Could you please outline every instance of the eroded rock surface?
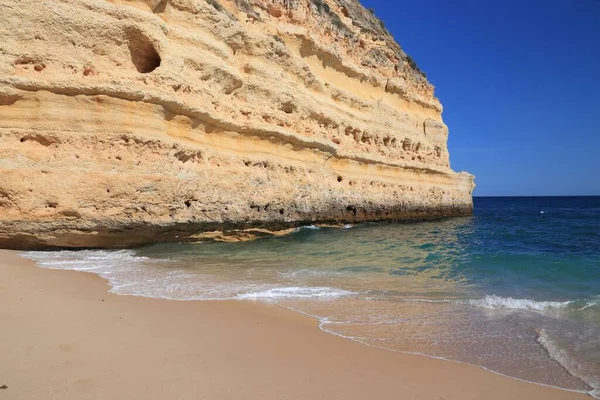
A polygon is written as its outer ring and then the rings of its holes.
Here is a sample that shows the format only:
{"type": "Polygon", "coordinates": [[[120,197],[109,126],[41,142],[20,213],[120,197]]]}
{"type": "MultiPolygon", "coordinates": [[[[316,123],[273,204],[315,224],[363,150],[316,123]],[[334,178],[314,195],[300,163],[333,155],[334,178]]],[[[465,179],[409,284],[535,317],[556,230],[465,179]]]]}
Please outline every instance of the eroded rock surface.
{"type": "Polygon", "coordinates": [[[0,247],[17,248],[75,247],[124,247],[160,241],[194,241],[206,231],[226,232],[209,236],[222,237],[250,227],[256,231],[284,229],[306,223],[349,223],[380,220],[418,220],[471,214],[473,176],[451,171],[447,146],[448,130],[441,118],[442,108],[431,85],[375,17],[354,0],[9,0],[0,3],[0,238],[0,247]]]}

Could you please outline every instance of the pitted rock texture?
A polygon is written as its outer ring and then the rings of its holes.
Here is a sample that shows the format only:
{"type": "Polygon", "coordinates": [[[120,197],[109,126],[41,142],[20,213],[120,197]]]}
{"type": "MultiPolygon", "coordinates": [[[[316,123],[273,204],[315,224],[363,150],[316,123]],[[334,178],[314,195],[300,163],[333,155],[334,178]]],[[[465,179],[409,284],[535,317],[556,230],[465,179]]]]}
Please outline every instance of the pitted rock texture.
{"type": "Polygon", "coordinates": [[[280,230],[308,223],[354,223],[364,221],[410,221],[472,214],[473,176],[450,170],[447,142],[448,130],[441,118],[442,108],[430,84],[379,21],[355,0],[7,0],[0,3],[0,153],[0,248],[123,247],[163,241],[194,241],[206,236],[214,238],[253,236],[242,231],[280,230]]]}

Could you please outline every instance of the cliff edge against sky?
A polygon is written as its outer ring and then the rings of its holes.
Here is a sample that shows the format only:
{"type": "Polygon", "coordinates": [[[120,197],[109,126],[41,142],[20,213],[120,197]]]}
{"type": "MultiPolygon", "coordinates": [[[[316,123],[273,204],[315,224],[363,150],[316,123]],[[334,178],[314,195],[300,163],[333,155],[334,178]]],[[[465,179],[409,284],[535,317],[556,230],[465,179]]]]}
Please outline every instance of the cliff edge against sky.
{"type": "Polygon", "coordinates": [[[473,176],[450,170],[447,142],[448,130],[441,118],[442,108],[431,85],[372,13],[353,0],[5,0],[0,6],[0,179],[0,248],[86,247],[122,247],[162,241],[194,241],[204,232],[221,231],[230,236],[249,228],[283,229],[305,223],[347,223],[382,220],[419,220],[471,214],[473,176]]]}

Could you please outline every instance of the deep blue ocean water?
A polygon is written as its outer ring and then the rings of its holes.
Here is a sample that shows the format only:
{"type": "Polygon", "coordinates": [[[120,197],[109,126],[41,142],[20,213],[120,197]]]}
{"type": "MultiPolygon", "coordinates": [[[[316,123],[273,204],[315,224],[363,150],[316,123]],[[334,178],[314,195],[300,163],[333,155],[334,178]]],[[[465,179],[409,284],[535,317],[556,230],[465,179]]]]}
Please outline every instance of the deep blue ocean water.
{"type": "Polygon", "coordinates": [[[502,296],[563,301],[575,299],[592,300],[600,294],[600,197],[524,197],[520,198],[474,198],[475,216],[457,227],[460,245],[464,247],[464,257],[452,262],[451,274],[462,275],[478,286],[482,293],[492,293],[502,296]]]}
{"type": "Polygon", "coordinates": [[[81,270],[97,273],[107,279],[116,293],[186,300],[218,300],[269,301],[315,317],[324,331],[392,351],[412,352],[474,364],[512,377],[573,390],[595,392],[600,386],[600,197],[533,197],[529,198],[474,198],[475,216],[431,222],[404,224],[364,224],[343,229],[306,227],[288,235],[241,243],[187,244],[156,245],[136,250],[24,253],[44,267],[81,270]]]}

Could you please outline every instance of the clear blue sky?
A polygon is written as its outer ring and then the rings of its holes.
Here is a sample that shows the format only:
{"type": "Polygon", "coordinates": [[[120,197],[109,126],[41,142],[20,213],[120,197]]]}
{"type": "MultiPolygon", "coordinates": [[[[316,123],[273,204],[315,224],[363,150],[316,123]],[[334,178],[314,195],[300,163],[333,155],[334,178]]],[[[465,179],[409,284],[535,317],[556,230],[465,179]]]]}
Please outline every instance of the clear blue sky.
{"type": "Polygon", "coordinates": [[[517,195],[600,195],[600,0],[361,0],[366,7],[372,8],[407,53],[412,56],[436,88],[436,94],[444,106],[444,119],[450,130],[449,146],[453,170],[466,170],[476,175],[476,196],[517,195]]]}

